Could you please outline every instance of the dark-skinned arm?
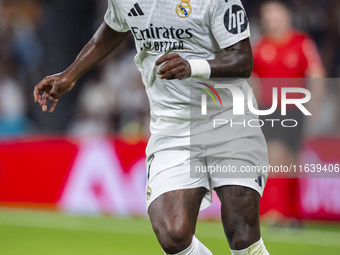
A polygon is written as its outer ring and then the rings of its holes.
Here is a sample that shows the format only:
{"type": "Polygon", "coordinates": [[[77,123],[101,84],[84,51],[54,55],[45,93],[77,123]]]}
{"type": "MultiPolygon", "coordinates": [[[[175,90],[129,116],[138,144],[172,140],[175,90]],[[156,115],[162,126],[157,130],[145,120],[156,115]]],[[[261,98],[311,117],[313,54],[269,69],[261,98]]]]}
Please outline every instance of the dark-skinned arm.
{"type": "MultiPolygon", "coordinates": [[[[211,78],[249,78],[252,72],[253,64],[253,59],[251,46],[249,38],[239,42],[234,45],[224,49],[225,52],[214,60],[209,60],[208,62],[211,68],[211,78]]],[[[166,63],[159,69],[158,73],[161,79],[171,80],[172,79],[183,79],[191,77],[191,70],[190,65],[188,61],[182,58],[176,53],[163,55],[156,62],[156,66],[163,64],[161,63],[166,63]]]]}
{"type": "Polygon", "coordinates": [[[47,101],[49,98],[52,102],[49,112],[53,112],[58,102],[59,97],[63,94],[69,91],[74,87],[77,80],[101,60],[111,53],[115,49],[117,48],[130,32],[123,33],[117,32],[112,29],[104,22],[103,22],[92,38],[81,51],[74,62],[63,72],[61,73],[46,77],[39,83],[35,86],[33,94],[35,101],[39,103],[42,107],[43,112],[47,112],[47,101]]]}
{"type": "Polygon", "coordinates": [[[249,78],[251,75],[253,67],[253,59],[252,50],[249,38],[248,38],[230,47],[226,48],[224,53],[216,59],[208,61],[211,67],[211,78],[249,78]]]}

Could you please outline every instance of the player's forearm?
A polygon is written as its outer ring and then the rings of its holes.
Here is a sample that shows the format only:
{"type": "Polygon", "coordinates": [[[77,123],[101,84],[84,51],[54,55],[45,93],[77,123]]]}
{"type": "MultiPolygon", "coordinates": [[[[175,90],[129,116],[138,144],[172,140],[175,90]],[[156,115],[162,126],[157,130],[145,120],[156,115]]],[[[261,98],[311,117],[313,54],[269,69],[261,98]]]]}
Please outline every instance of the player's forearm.
{"type": "Polygon", "coordinates": [[[197,59],[185,60],[176,53],[166,54],[157,59],[155,65],[158,66],[165,63],[157,72],[161,79],[171,80],[172,79],[185,79],[190,77],[203,78],[207,79],[210,78],[249,78],[251,74],[253,66],[253,60],[252,51],[249,39],[246,39],[228,48],[226,48],[224,53],[214,60],[205,61],[207,60],[197,59]]]}
{"type": "Polygon", "coordinates": [[[88,71],[101,60],[111,53],[115,49],[116,49],[127,36],[130,32],[124,33],[120,33],[113,30],[104,22],[102,24],[92,38],[82,50],[79,54],[74,62],[65,71],[66,74],[69,75],[71,80],[76,81],[84,74],[88,71]]]}
{"type": "Polygon", "coordinates": [[[216,59],[208,61],[210,65],[211,69],[211,78],[249,78],[251,74],[253,66],[253,60],[252,51],[249,39],[246,39],[228,48],[226,48],[224,53],[216,59]]]}

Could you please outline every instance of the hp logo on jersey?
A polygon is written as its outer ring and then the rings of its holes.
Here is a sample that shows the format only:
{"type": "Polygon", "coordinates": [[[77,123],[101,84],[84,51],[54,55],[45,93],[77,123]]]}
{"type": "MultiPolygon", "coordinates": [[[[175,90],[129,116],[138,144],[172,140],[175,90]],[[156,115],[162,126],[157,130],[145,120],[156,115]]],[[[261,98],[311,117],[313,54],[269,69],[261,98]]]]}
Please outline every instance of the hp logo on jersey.
{"type": "Polygon", "coordinates": [[[229,8],[228,8],[225,14],[224,19],[224,24],[228,32],[229,32],[233,34],[238,34],[244,32],[248,27],[248,19],[246,13],[244,9],[238,5],[233,5],[229,8]]]}

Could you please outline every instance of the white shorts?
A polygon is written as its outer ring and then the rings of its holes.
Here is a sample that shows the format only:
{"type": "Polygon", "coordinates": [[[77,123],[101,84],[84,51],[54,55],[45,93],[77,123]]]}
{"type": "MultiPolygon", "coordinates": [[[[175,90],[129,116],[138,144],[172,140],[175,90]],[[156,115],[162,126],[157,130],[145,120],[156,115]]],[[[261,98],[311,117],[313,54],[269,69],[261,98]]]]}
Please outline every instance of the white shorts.
{"type": "MultiPolygon", "coordinates": [[[[203,187],[207,189],[207,193],[202,201],[200,210],[204,209],[210,205],[212,201],[212,190],[217,187],[228,185],[235,185],[248,187],[255,190],[262,196],[267,179],[268,173],[262,171],[262,166],[268,166],[268,158],[267,145],[260,127],[251,127],[240,125],[233,125],[229,124],[200,134],[179,137],[155,135],[151,135],[146,151],[147,156],[146,165],[147,173],[146,200],[147,208],[156,198],[165,193],[170,191],[182,189],[189,189],[203,187]]],[[[245,115],[234,121],[239,123],[253,119],[251,115],[245,115]]]]}

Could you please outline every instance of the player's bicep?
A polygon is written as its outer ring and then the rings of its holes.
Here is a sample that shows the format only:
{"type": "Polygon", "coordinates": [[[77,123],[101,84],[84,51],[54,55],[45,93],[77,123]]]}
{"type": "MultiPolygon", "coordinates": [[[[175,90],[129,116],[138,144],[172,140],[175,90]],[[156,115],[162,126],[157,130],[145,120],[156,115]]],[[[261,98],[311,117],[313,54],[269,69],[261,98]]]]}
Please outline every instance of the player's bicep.
{"type": "Polygon", "coordinates": [[[251,49],[249,37],[235,44],[224,49],[225,52],[217,57],[215,60],[207,61],[210,63],[211,71],[211,78],[220,78],[224,77],[229,78],[249,78],[251,74],[253,66],[252,50],[251,49]]]}
{"type": "Polygon", "coordinates": [[[249,37],[245,39],[240,41],[235,44],[224,49],[225,53],[228,57],[232,56],[235,60],[236,61],[242,64],[247,71],[251,73],[253,68],[253,57],[251,43],[249,37]]]}
{"type": "Polygon", "coordinates": [[[251,57],[252,57],[252,49],[251,45],[250,40],[249,38],[246,38],[228,47],[224,48],[225,53],[226,52],[233,51],[237,51],[239,53],[247,55],[251,57]]]}
{"type": "Polygon", "coordinates": [[[211,21],[210,19],[212,34],[213,34],[221,49],[229,47],[245,39],[250,37],[249,23],[247,15],[245,10],[240,0],[211,0],[215,3],[211,7],[211,21]]]}

